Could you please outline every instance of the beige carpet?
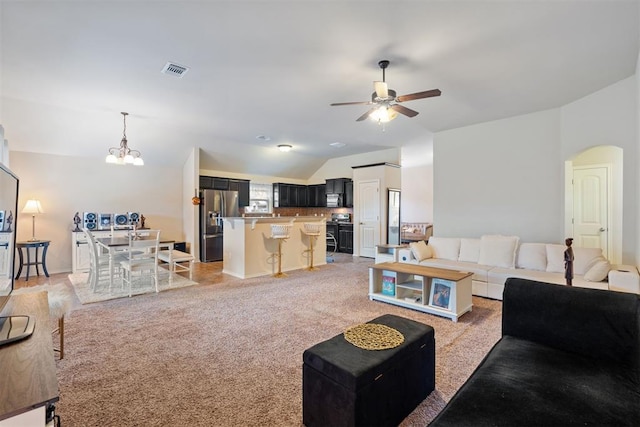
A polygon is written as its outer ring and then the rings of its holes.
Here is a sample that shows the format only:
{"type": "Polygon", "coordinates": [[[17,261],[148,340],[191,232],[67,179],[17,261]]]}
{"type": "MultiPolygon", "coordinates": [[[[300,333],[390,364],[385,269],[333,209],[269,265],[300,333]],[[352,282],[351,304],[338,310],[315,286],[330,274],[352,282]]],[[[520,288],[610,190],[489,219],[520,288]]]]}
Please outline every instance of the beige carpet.
{"type": "MultiPolygon", "coordinates": [[[[108,280],[103,280],[98,283],[95,290],[91,290],[87,282],[89,275],[88,273],[73,273],[69,275],[69,279],[81,303],[85,304],[125,297],[129,296],[128,285],[122,286],[122,282],[118,279],[114,280],[114,285],[110,288],[110,284],[108,280]]],[[[196,285],[197,283],[181,276],[175,273],[171,274],[171,280],[167,269],[160,267],[158,288],[160,292],[172,289],[196,285]]],[[[155,286],[153,280],[148,278],[134,277],[132,284],[132,295],[140,295],[155,292],[155,286]]]]}
{"type": "Polygon", "coordinates": [[[474,298],[474,309],[455,323],[447,319],[368,300],[368,263],[335,263],[322,266],[318,272],[294,271],[285,279],[268,278],[241,280],[218,274],[212,276],[210,284],[81,306],[68,317],[65,333],[66,341],[65,358],[57,362],[61,401],[56,405],[64,426],[300,426],[302,418],[302,353],[306,348],[342,332],[348,327],[387,313],[403,316],[434,326],[436,339],[436,390],[403,422],[402,426],[425,426],[440,410],[471,373],[500,335],[501,302],[474,298]]]}

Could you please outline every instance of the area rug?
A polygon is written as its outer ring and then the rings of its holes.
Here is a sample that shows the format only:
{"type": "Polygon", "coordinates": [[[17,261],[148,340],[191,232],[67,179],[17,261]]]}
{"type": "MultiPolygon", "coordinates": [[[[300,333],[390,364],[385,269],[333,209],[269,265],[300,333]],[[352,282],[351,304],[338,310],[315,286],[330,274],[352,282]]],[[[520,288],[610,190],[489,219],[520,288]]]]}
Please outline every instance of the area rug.
{"type": "MultiPolygon", "coordinates": [[[[123,286],[120,279],[115,279],[114,284],[111,290],[109,280],[104,280],[99,282],[95,290],[90,289],[88,282],[89,273],[74,273],[69,275],[69,279],[81,303],[85,304],[125,297],[129,296],[128,286],[123,286]]],[[[181,288],[189,286],[197,285],[198,283],[183,277],[175,273],[170,273],[167,269],[160,267],[158,288],[159,292],[165,291],[171,289],[181,288]]],[[[155,286],[152,279],[147,277],[143,278],[133,278],[132,285],[132,295],[140,295],[155,292],[155,286]]]]}
{"type": "Polygon", "coordinates": [[[286,278],[265,277],[241,280],[216,272],[198,285],[176,290],[79,306],[67,320],[65,330],[65,359],[57,361],[60,398],[56,408],[65,427],[107,426],[129,427],[146,426],[233,427],[302,426],[302,355],[305,349],[340,333],[349,327],[388,313],[412,319],[434,327],[436,343],[436,390],[403,421],[401,427],[426,426],[460,387],[500,336],[502,302],[473,297],[473,310],[455,321],[368,299],[369,262],[343,264],[336,262],[318,267],[319,271],[292,270],[286,278]]]}

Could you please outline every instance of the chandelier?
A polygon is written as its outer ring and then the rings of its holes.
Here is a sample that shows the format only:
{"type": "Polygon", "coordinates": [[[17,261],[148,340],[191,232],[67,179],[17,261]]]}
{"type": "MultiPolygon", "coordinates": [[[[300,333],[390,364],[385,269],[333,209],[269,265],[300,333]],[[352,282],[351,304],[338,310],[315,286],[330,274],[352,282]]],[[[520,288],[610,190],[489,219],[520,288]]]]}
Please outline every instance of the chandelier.
{"type": "Polygon", "coordinates": [[[128,142],[126,136],[126,120],[127,112],[120,112],[123,116],[124,129],[123,130],[123,136],[119,147],[112,147],[108,149],[109,153],[105,158],[106,163],[125,165],[126,164],[132,164],[138,166],[145,165],[139,150],[131,150],[128,146],[128,142]]]}

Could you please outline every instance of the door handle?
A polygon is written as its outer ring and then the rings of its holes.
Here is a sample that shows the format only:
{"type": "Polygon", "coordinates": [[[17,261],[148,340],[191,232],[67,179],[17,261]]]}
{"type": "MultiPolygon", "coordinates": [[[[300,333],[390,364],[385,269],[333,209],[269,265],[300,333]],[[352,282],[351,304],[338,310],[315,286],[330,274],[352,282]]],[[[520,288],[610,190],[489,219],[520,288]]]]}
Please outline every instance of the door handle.
{"type": "Polygon", "coordinates": [[[602,227],[598,230],[601,232],[602,232],[606,231],[604,227],[603,229],[602,227]]]}

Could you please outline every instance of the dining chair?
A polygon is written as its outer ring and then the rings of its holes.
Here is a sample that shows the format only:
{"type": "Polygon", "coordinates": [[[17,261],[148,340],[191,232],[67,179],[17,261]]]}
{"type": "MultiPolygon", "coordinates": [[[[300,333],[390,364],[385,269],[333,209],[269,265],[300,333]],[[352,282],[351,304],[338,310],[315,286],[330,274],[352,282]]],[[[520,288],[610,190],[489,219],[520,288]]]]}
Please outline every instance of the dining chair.
{"type": "MultiPolygon", "coordinates": [[[[89,282],[90,288],[95,292],[97,289],[98,284],[101,279],[110,279],[111,270],[110,267],[110,255],[102,252],[97,243],[94,235],[88,228],[83,228],[89,248],[90,256],[90,267],[89,282]]],[[[122,254],[115,254],[113,260],[114,274],[120,275],[120,261],[124,260],[125,256],[122,254]]]]}
{"type": "Polygon", "coordinates": [[[134,233],[129,233],[129,244],[128,248],[127,259],[120,261],[122,272],[123,285],[128,284],[130,298],[132,295],[132,282],[135,276],[141,280],[148,278],[152,278],[154,282],[156,292],[158,292],[158,258],[160,230],[145,230],[145,236],[140,236],[134,233]]]}

